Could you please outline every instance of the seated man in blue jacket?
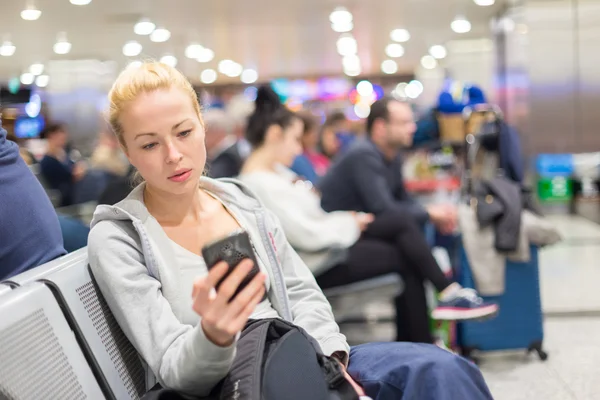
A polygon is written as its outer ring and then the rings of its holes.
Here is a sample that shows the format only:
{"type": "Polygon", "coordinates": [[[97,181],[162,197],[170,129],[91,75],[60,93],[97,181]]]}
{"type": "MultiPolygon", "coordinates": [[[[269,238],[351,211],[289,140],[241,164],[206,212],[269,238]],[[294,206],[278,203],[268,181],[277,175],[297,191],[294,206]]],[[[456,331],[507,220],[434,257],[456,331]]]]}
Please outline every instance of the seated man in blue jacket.
{"type": "Polygon", "coordinates": [[[16,143],[7,140],[7,133],[0,125],[0,275],[0,280],[6,279],[47,262],[65,254],[61,229],[56,213],[47,195],[41,185],[20,156],[19,149],[16,143]]]}
{"type": "Polygon", "coordinates": [[[319,185],[322,195],[322,206],[327,212],[340,210],[364,212],[379,215],[392,209],[398,209],[409,213],[422,226],[429,220],[443,233],[451,232],[457,224],[457,212],[454,206],[437,204],[423,207],[406,191],[403,180],[401,150],[411,146],[416,127],[412,110],[408,104],[389,98],[383,98],[373,104],[366,123],[368,139],[357,142],[331,166],[328,172],[321,180],[319,185]]]}

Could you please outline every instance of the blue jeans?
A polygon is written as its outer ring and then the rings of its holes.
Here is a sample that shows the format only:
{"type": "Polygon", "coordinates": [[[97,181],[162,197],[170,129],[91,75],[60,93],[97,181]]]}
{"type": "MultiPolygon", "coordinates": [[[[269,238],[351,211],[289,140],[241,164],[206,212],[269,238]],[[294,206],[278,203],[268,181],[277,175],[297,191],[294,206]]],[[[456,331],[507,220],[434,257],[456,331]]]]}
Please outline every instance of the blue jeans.
{"type": "Polygon", "coordinates": [[[366,394],[376,400],[481,400],[493,399],[478,367],[468,360],[432,345],[400,342],[390,342],[388,343],[373,343],[357,346],[351,349],[348,371],[351,376],[364,387],[366,394]]]}

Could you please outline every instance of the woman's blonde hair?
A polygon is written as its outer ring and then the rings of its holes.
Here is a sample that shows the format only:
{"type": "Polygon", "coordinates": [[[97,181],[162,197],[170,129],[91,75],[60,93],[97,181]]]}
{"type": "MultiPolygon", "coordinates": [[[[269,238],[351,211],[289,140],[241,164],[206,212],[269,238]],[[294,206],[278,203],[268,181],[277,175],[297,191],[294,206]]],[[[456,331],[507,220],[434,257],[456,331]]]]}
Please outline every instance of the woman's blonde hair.
{"type": "Polygon", "coordinates": [[[108,117],[108,121],[112,129],[122,146],[126,148],[125,144],[122,127],[119,120],[122,113],[129,103],[137,98],[141,94],[163,89],[169,89],[174,87],[184,91],[189,97],[201,123],[202,123],[201,109],[196,92],[191,84],[183,74],[176,69],[160,62],[149,61],[137,66],[131,66],[122,71],[114,83],[108,95],[109,104],[108,117]]]}

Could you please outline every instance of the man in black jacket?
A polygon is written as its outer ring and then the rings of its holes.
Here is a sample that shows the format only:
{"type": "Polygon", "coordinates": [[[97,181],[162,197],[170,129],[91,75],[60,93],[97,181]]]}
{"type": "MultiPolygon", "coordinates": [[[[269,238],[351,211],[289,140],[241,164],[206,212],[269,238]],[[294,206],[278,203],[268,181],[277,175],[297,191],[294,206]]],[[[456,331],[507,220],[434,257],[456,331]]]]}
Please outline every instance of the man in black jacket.
{"type": "Polygon", "coordinates": [[[456,208],[449,205],[432,205],[424,208],[406,191],[403,180],[401,150],[411,145],[416,127],[412,110],[408,104],[389,98],[384,98],[375,102],[367,119],[367,140],[357,141],[348,151],[335,161],[327,173],[321,180],[319,185],[322,195],[322,207],[327,211],[346,210],[364,212],[379,215],[393,209],[400,209],[411,214],[421,226],[430,220],[441,232],[451,232],[457,224],[456,208]]]}
{"type": "Polygon", "coordinates": [[[366,242],[372,242],[373,249],[361,251],[362,263],[351,265],[346,262],[346,270],[334,268],[317,278],[322,287],[344,284],[356,277],[395,272],[402,276],[405,289],[396,299],[398,340],[422,342],[432,342],[426,293],[423,285],[425,281],[430,281],[439,293],[438,304],[431,314],[434,319],[445,320],[477,319],[491,316],[498,311],[497,305],[484,302],[475,291],[454,283],[444,274],[431,252],[422,228],[429,220],[442,232],[451,232],[457,224],[457,208],[450,205],[435,205],[423,207],[406,191],[403,180],[400,152],[403,147],[410,147],[416,127],[410,105],[389,98],[385,98],[373,103],[367,122],[368,139],[355,142],[349,150],[337,159],[319,183],[322,194],[322,206],[327,212],[344,210],[375,214],[375,219],[364,229],[363,236],[366,242]],[[392,251],[384,251],[380,243],[391,244],[392,251]]]}
{"type": "Polygon", "coordinates": [[[208,158],[207,166],[208,174],[211,178],[234,177],[238,175],[245,159],[245,157],[240,150],[240,142],[233,133],[234,123],[228,114],[224,111],[220,109],[209,109],[203,114],[206,132],[206,143],[208,158]]]}

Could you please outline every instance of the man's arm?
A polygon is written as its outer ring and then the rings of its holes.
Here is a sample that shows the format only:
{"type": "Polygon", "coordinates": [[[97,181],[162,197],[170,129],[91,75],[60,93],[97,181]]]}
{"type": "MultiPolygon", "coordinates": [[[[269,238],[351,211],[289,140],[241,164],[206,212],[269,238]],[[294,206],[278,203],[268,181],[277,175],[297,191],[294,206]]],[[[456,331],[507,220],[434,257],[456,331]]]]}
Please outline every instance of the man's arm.
{"type": "Polygon", "coordinates": [[[415,217],[416,221],[420,223],[425,223],[429,218],[428,213],[423,206],[410,197],[403,199],[396,199],[393,194],[392,189],[387,181],[385,177],[386,172],[385,167],[378,158],[378,154],[365,154],[361,160],[350,160],[350,166],[355,183],[356,189],[363,202],[366,206],[365,212],[372,213],[378,215],[388,210],[399,207],[408,212],[415,217]]]}

